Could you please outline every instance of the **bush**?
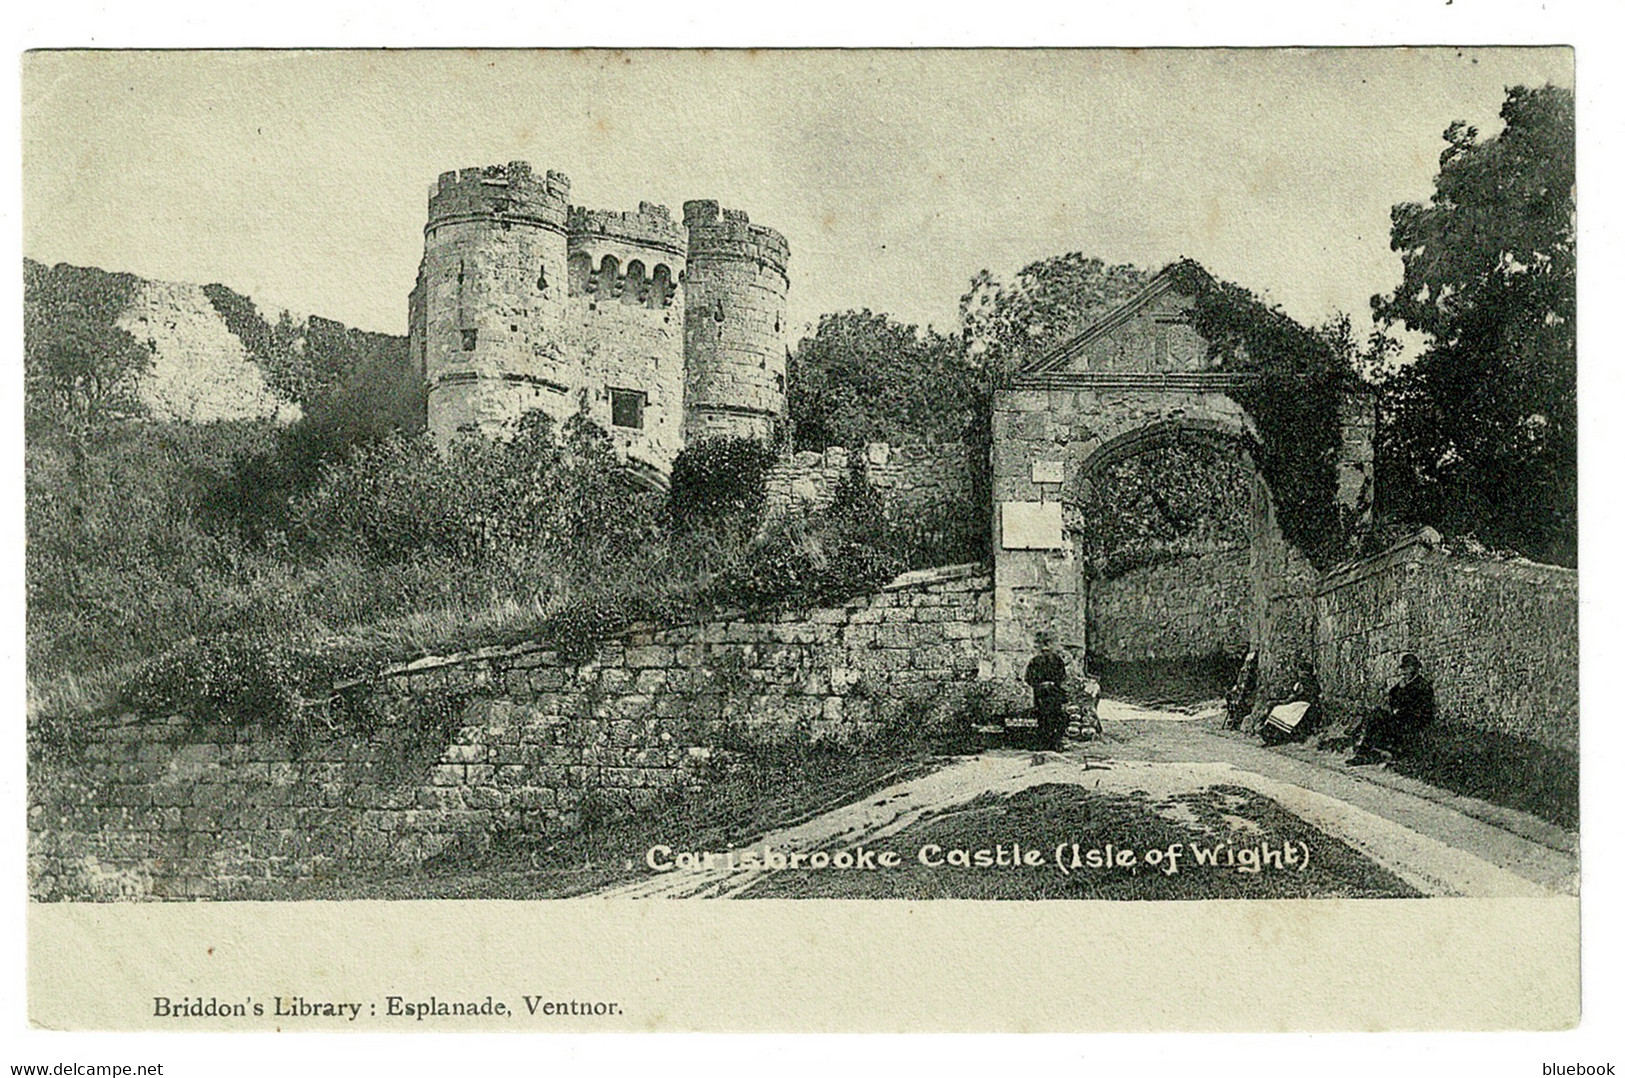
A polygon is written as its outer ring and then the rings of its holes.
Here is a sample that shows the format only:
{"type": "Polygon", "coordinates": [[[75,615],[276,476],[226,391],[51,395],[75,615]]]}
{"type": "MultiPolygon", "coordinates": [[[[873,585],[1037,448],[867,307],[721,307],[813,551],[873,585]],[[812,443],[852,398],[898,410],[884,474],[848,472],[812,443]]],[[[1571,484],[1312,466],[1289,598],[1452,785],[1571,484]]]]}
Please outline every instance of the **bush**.
{"type": "Polygon", "coordinates": [[[229,638],[188,645],[168,652],[144,664],[124,687],[119,703],[145,716],[181,715],[196,721],[221,721],[235,726],[261,722],[273,726],[285,724],[297,714],[300,696],[295,687],[295,665],[287,651],[261,643],[229,638]]]}
{"type": "Polygon", "coordinates": [[[709,593],[715,603],[757,608],[837,602],[885,584],[901,571],[901,561],[850,533],[831,518],[796,517],[780,521],[746,546],[740,558],[715,582],[709,593]]]}
{"type": "Polygon", "coordinates": [[[680,451],[673,464],[668,505],[668,515],[674,529],[682,533],[701,527],[731,526],[753,530],[759,523],[765,499],[765,479],[776,458],[771,448],[757,439],[742,437],[719,437],[699,440],[680,451]]]}
{"type": "Polygon", "coordinates": [[[582,564],[627,557],[653,538],[656,521],[651,495],[636,490],[623,475],[607,435],[585,418],[574,416],[558,430],[545,412],[526,413],[513,439],[503,444],[472,436],[441,453],[428,435],[398,435],[358,449],[342,462],[325,466],[314,490],[295,501],[292,511],[294,540],[315,554],[354,549],[379,562],[401,562],[429,553],[475,562],[525,551],[582,564]]]}

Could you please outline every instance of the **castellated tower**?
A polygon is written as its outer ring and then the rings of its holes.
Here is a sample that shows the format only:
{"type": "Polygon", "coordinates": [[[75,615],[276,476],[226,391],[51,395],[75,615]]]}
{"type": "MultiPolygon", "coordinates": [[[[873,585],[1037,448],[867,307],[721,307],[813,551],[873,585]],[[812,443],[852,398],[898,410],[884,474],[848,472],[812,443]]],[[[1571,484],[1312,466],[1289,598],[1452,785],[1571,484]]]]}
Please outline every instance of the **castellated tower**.
{"type": "Polygon", "coordinates": [[[688,270],[685,289],[686,310],[684,328],[686,371],[685,434],[687,442],[715,435],[743,435],[772,440],[785,409],[786,353],[785,349],[788,243],[778,231],[751,223],[744,211],[722,210],[714,200],[685,201],[684,222],[688,232],[688,270]]]}
{"type": "Polygon", "coordinates": [[[711,201],[687,202],[679,225],[665,207],[643,201],[635,212],[599,211],[569,205],[570,181],[557,171],[537,176],[529,164],[518,162],[444,173],[430,193],[422,263],[408,302],[409,349],[427,388],[427,428],[442,448],[463,434],[504,437],[523,413],[540,408],[560,423],[581,412],[611,434],[618,455],[658,484],[687,440],[714,435],[746,435],[771,439],[785,410],[785,310],[788,246],[783,236],[711,201]]]}
{"type": "Polygon", "coordinates": [[[498,434],[524,411],[540,407],[561,419],[575,409],[574,392],[583,379],[578,364],[562,349],[567,307],[567,257],[568,177],[552,171],[540,178],[523,162],[443,173],[430,194],[422,264],[409,303],[409,349],[421,367],[427,391],[427,427],[441,446],[462,433],[498,434]]]}
{"type": "Polygon", "coordinates": [[[618,453],[629,462],[665,475],[683,444],[684,342],[684,299],[681,285],[685,267],[685,236],[665,206],[642,202],[635,214],[571,208],[568,218],[568,302],[563,341],[567,354],[577,358],[583,380],[576,393],[590,417],[611,434],[618,453]]]}

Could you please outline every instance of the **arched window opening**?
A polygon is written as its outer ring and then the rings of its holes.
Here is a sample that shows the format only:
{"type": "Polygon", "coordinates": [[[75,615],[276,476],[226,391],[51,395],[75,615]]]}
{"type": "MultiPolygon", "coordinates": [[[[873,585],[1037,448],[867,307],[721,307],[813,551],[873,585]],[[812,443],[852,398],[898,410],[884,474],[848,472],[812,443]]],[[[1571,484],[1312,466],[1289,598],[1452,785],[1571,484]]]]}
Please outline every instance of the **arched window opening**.
{"type": "Polygon", "coordinates": [[[579,296],[593,291],[591,257],[584,252],[575,252],[568,257],[568,295],[579,296]]]}
{"type": "Polygon", "coordinates": [[[674,292],[670,267],[662,262],[655,267],[651,279],[648,305],[653,308],[665,308],[671,305],[674,292]]]}
{"type": "Polygon", "coordinates": [[[622,302],[629,305],[642,304],[646,286],[644,264],[639,260],[633,259],[627,266],[623,284],[622,302]]]}
{"type": "Polygon", "coordinates": [[[614,256],[606,255],[601,261],[594,279],[595,283],[593,290],[598,297],[605,299],[619,298],[622,282],[618,260],[614,256]]]}

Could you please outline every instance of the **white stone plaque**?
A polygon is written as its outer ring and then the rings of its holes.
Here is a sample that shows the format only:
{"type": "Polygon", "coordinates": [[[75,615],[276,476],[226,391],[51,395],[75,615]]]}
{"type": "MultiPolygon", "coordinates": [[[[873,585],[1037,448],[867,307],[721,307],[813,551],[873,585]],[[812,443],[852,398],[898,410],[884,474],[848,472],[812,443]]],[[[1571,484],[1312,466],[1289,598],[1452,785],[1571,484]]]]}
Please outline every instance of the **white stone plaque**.
{"type": "Polygon", "coordinates": [[[1062,503],[1020,502],[1005,502],[1002,506],[1002,546],[1006,549],[1059,550],[1063,547],[1062,503]]]}

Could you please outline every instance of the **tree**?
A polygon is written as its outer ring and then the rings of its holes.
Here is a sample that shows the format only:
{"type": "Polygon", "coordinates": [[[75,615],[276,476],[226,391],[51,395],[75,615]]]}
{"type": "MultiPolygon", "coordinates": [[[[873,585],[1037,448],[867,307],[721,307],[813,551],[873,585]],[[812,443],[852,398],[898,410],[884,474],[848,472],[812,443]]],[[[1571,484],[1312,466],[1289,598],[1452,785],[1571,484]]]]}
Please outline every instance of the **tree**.
{"type": "Polygon", "coordinates": [[[1162,445],[1108,465],[1075,498],[1078,546],[1095,571],[1108,577],[1164,557],[1179,557],[1244,546],[1250,541],[1249,466],[1235,447],[1223,447],[1191,438],[1162,445]]]}
{"type": "Polygon", "coordinates": [[[1148,274],[1129,264],[1114,265],[1074,252],[1039,260],[1023,268],[1010,286],[1003,285],[984,269],[976,275],[960,301],[960,313],[967,347],[983,366],[994,372],[1008,371],[1028,355],[1040,351],[1087,327],[1089,322],[1129,298],[1147,283],[1148,274]]]}
{"type": "Polygon", "coordinates": [[[1383,380],[1380,471],[1386,514],[1411,522],[1430,523],[1541,559],[1573,565],[1577,551],[1575,304],[1574,104],[1571,91],[1550,85],[1537,89],[1511,88],[1500,112],[1504,130],[1488,140],[1460,120],[1448,126],[1433,195],[1427,204],[1401,203],[1392,209],[1391,247],[1403,257],[1404,279],[1391,294],[1372,297],[1373,311],[1383,327],[1399,323],[1428,337],[1418,360],[1383,380]]]}
{"type": "Polygon", "coordinates": [[[143,411],[137,395],[137,380],[152,364],[151,348],[114,324],[128,302],[136,281],[132,276],[64,265],[48,268],[25,258],[24,328],[26,421],[31,436],[56,428],[80,434],[115,419],[138,415],[143,411]]]}
{"type": "Polygon", "coordinates": [[[864,310],[823,315],[814,333],[799,343],[789,360],[788,409],[795,426],[796,448],[818,450],[832,445],[859,447],[870,441],[956,441],[962,439],[975,408],[979,374],[967,361],[959,339],[898,322],[887,315],[864,310]]]}

